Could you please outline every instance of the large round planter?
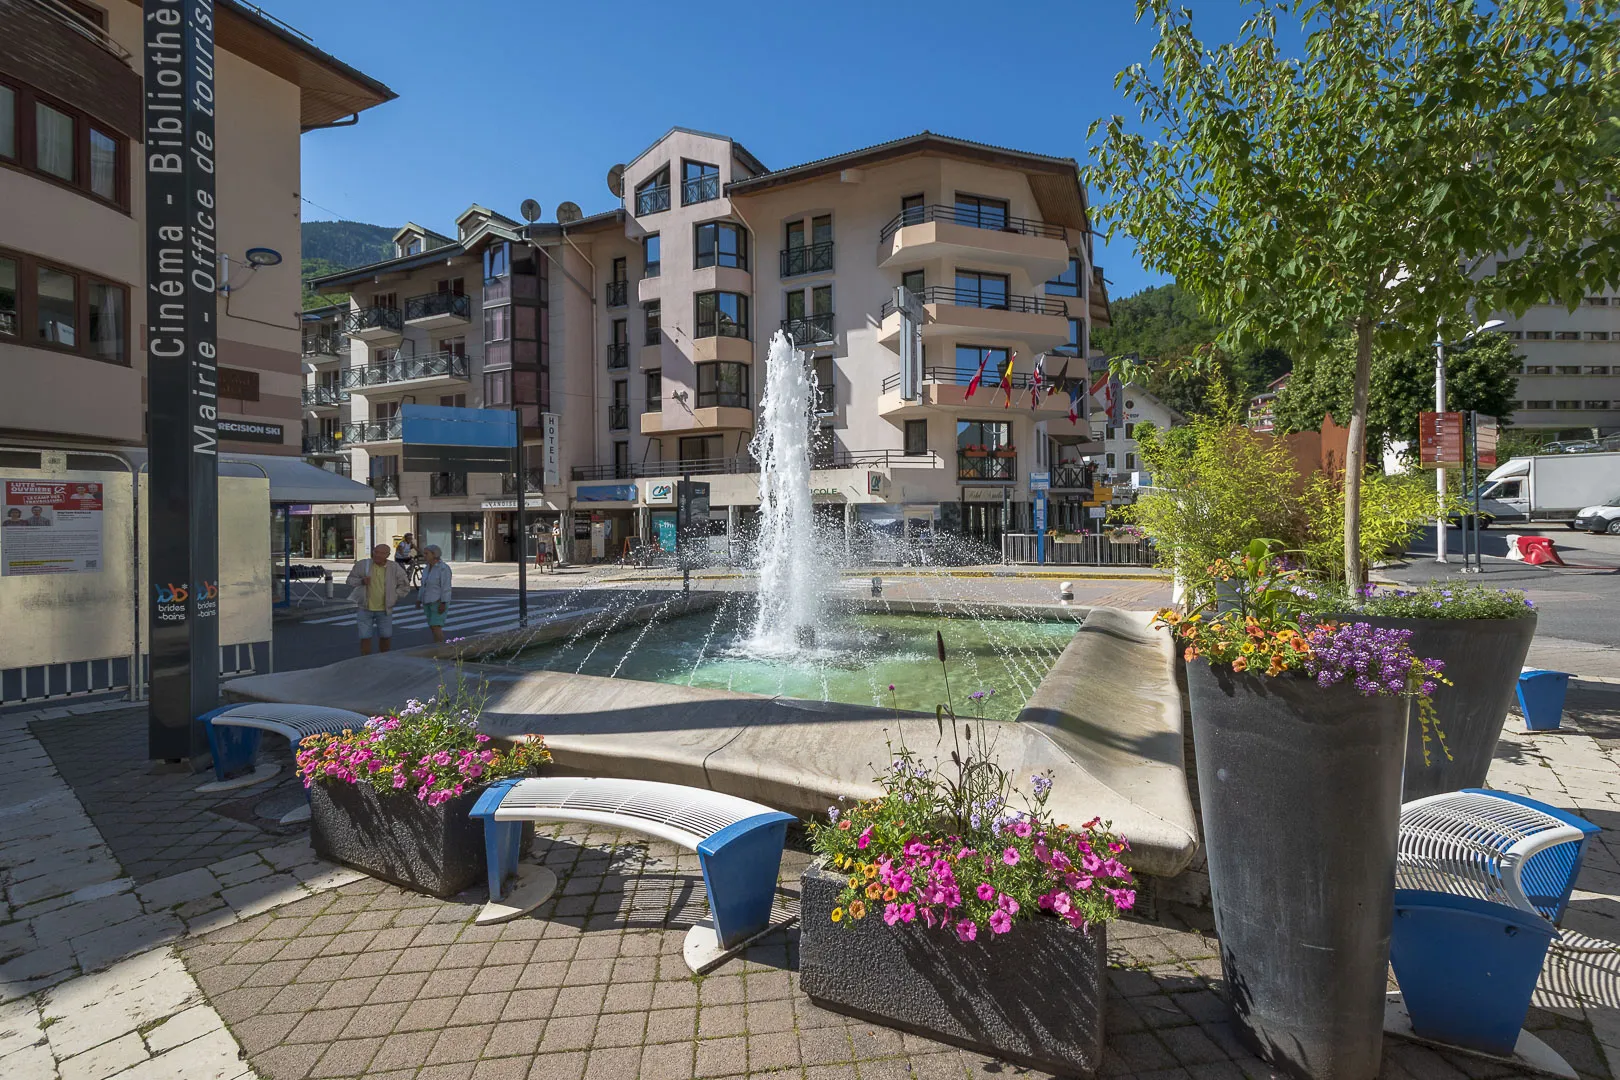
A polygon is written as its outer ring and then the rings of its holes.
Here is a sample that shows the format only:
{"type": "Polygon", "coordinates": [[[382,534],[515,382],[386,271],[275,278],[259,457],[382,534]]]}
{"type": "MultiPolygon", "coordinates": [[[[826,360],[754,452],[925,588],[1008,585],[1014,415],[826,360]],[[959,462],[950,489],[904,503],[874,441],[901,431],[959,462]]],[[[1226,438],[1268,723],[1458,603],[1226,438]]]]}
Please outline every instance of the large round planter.
{"type": "Polygon", "coordinates": [[[801,875],[800,985],[811,1001],[823,1007],[1065,1076],[1090,1076],[1099,1066],[1103,1050],[1106,985],[1106,930],[1098,925],[1083,933],[1052,917],[1018,922],[1008,934],[963,943],[950,930],[927,930],[921,921],[888,926],[877,916],[834,924],[829,916],[845,883],[844,876],[829,872],[818,861],[801,875]]]}
{"type": "Polygon", "coordinates": [[[1264,1059],[1294,1075],[1319,1080],[1372,1080],[1379,1072],[1409,699],[1392,697],[1365,698],[1344,685],[1322,688],[1300,674],[1265,678],[1211,666],[1200,658],[1187,667],[1204,838],[1227,994],[1242,1033],[1264,1059]]]}
{"type": "Polygon", "coordinates": [[[1356,622],[1413,631],[1410,645],[1416,656],[1440,659],[1445,665],[1443,673],[1452,685],[1439,685],[1432,697],[1441,729],[1452,756],[1449,761],[1431,732],[1427,765],[1424,760],[1422,725],[1414,714],[1408,736],[1403,801],[1484,785],[1538,621],[1533,614],[1513,619],[1416,619],[1356,615],[1356,622]]]}

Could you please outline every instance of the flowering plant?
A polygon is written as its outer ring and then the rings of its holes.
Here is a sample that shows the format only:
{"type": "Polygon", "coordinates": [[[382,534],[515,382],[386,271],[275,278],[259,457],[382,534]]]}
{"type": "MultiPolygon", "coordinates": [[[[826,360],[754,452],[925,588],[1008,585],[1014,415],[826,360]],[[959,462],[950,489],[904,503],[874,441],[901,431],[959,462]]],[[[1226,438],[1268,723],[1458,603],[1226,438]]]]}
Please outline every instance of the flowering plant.
{"type": "Polygon", "coordinates": [[[1480,584],[1451,584],[1431,582],[1425,585],[1409,587],[1364,584],[1352,592],[1326,590],[1313,597],[1312,611],[1325,616],[1353,612],[1374,616],[1431,619],[1505,619],[1526,617],[1534,613],[1534,604],[1522,591],[1494,589],[1480,584]]]}
{"type": "Polygon", "coordinates": [[[471,789],[505,777],[528,774],[552,757],[538,736],[507,750],[492,746],[490,737],[477,731],[477,718],[483,699],[459,683],[453,697],[442,688],[439,695],[424,702],[412,699],[401,710],[369,718],[362,730],[310,736],[303,740],[296,756],[298,774],[307,788],[318,781],[369,785],[380,792],[399,791],[413,796],[430,806],[441,805],[471,789]]]}

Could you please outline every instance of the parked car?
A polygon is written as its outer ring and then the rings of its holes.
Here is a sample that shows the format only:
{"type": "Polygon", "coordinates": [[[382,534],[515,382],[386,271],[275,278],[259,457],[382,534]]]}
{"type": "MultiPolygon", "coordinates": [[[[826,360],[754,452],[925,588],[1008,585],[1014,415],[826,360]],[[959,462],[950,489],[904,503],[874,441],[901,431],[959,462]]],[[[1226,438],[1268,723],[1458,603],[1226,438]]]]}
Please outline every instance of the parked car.
{"type": "Polygon", "coordinates": [[[1620,494],[1605,503],[1586,507],[1581,509],[1571,523],[1571,528],[1575,529],[1620,536],[1620,494]]]}

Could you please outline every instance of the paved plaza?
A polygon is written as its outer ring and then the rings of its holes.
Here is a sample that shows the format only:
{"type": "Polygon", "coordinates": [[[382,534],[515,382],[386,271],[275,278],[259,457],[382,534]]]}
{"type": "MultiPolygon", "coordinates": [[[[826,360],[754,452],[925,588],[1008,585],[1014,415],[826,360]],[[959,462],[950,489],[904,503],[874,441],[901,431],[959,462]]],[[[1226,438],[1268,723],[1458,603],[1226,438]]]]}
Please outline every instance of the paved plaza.
{"type": "MultiPolygon", "coordinates": [[[[820,1009],[797,989],[797,929],[779,930],[704,978],[693,978],[680,956],[685,930],[707,910],[694,855],[644,837],[559,826],[537,837],[530,855],[558,872],[560,894],[530,916],[495,928],[472,925],[482,888],[447,902],[417,895],[314,859],[304,830],[272,823],[300,797],[284,753],[266,754],[283,772],[255,788],[208,796],[193,790],[208,777],[158,770],[143,760],[145,709],[122,705],[51,709],[0,718],[0,757],[11,780],[0,800],[0,1077],[143,1080],[334,1077],[673,1080],[702,1077],[897,1078],[1038,1076],[1024,1069],[820,1009]]],[[[1620,693],[1575,690],[1563,732],[1530,736],[1510,717],[1490,783],[1572,809],[1605,828],[1589,853],[1567,920],[1569,947],[1553,951],[1527,1025],[1587,1078],[1620,1076],[1620,955],[1605,943],[1620,941],[1620,693]]],[[[1157,893],[1144,912],[1111,928],[1105,1077],[1229,1077],[1270,1075],[1237,1041],[1220,998],[1220,968],[1201,875],[1195,869],[1157,893]]],[[[1386,1039],[1384,1077],[1477,1078],[1522,1075],[1511,1067],[1386,1039]]],[[[805,854],[802,837],[789,837],[780,900],[792,910],[805,854]]]]}

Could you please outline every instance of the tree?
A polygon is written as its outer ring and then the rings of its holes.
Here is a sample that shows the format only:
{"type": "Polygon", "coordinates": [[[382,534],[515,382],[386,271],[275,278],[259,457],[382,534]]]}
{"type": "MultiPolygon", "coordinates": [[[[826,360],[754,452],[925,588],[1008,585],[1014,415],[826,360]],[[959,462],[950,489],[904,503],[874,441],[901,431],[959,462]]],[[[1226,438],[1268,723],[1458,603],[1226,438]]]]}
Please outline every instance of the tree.
{"type": "MultiPolygon", "coordinates": [[[[1375,348],[1371,374],[1366,440],[1374,455],[1402,441],[1415,453],[1419,436],[1419,414],[1434,407],[1434,357],[1432,349],[1413,349],[1395,353],[1375,348]]],[[[1504,335],[1486,333],[1446,348],[1448,404],[1455,411],[1475,410],[1489,416],[1508,416],[1514,409],[1517,374],[1523,359],[1504,335]]],[[[1318,430],[1326,413],[1341,418],[1350,415],[1356,354],[1353,342],[1343,338],[1296,364],[1291,380],[1278,397],[1275,407],[1276,420],[1282,431],[1318,430]]]]}
{"type": "Polygon", "coordinates": [[[1207,47],[1193,32],[1191,15],[1172,0],[1138,0],[1138,16],[1151,16],[1159,35],[1149,68],[1135,64],[1117,80],[1139,111],[1146,133],[1129,129],[1120,115],[1092,124],[1093,160],[1083,177],[1103,198],[1096,217],[1131,236],[1146,267],[1172,274],[1222,328],[1221,343],[1232,353],[1251,342],[1275,343],[1299,356],[1346,332],[1355,342],[1344,497],[1345,578],[1359,581],[1361,496],[1374,350],[1408,352],[1471,324],[1472,311],[1522,310],[1549,297],[1569,305],[1620,277],[1620,237],[1605,186],[1620,169],[1620,154],[1602,144],[1612,130],[1610,104],[1619,99],[1620,0],[1584,0],[1579,5],[1513,0],[1488,5],[1462,0],[1256,0],[1234,43],[1207,47]],[[1294,18],[1305,38],[1300,56],[1287,56],[1277,37],[1279,20],[1294,18]]]}

